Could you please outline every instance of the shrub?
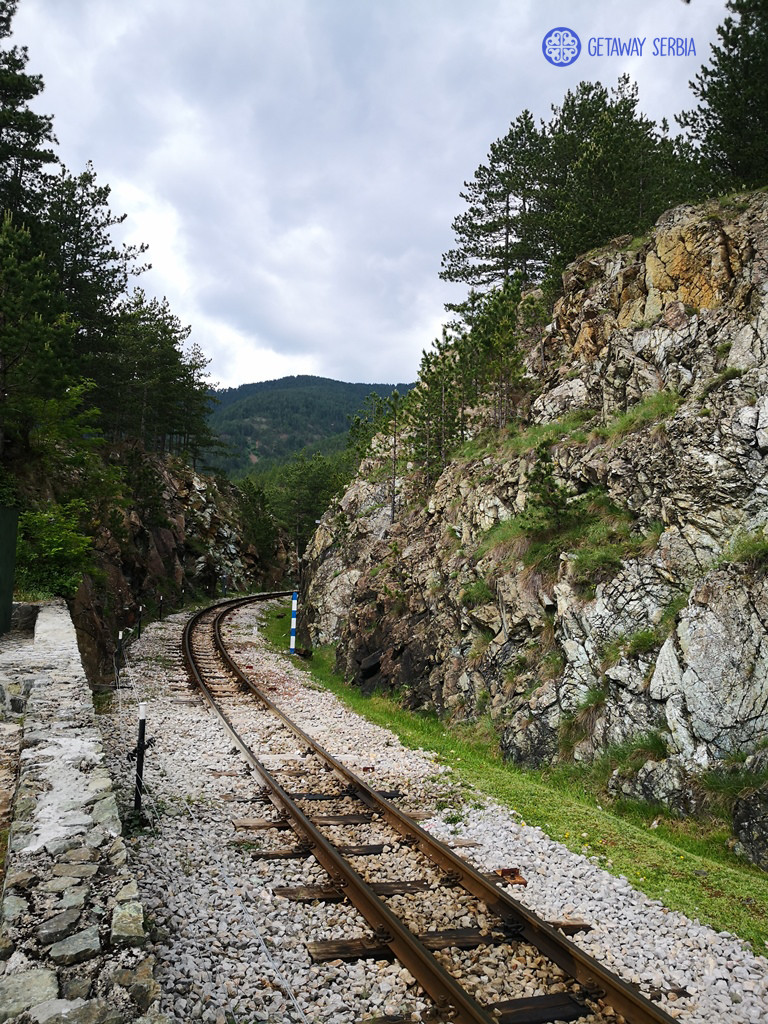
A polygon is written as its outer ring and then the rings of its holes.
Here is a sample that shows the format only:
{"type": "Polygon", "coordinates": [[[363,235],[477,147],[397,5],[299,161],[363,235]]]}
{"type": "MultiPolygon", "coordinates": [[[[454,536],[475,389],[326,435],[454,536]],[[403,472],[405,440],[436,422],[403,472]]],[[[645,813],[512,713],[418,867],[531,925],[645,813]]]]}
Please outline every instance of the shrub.
{"type": "Polygon", "coordinates": [[[79,498],[62,505],[51,503],[43,510],[27,510],[20,515],[16,559],[16,589],[41,595],[71,596],[77,589],[84,574],[93,568],[91,553],[91,538],[82,531],[80,521],[86,517],[87,507],[79,498]]]}
{"type": "Polygon", "coordinates": [[[577,551],[574,566],[574,578],[576,582],[585,587],[590,587],[601,580],[615,574],[621,568],[622,562],[628,553],[626,545],[613,543],[592,547],[585,547],[577,551]]]}
{"type": "Polygon", "coordinates": [[[561,757],[566,758],[571,758],[573,754],[574,746],[584,738],[584,734],[578,727],[576,723],[574,714],[570,713],[565,713],[561,718],[558,727],[558,750],[561,757]]]}
{"type": "Polygon", "coordinates": [[[762,769],[756,772],[751,772],[744,768],[733,765],[729,768],[718,768],[705,772],[698,780],[704,795],[708,809],[713,813],[729,818],[737,800],[768,782],[768,769],[762,769]]]}
{"type": "Polygon", "coordinates": [[[523,532],[518,521],[518,516],[496,524],[486,533],[478,546],[475,553],[478,560],[486,554],[523,536],[523,532]]]}
{"type": "Polygon", "coordinates": [[[563,655],[559,650],[555,650],[544,656],[541,660],[539,668],[539,673],[541,681],[545,681],[555,679],[562,673],[565,667],[565,659],[563,655]]]}
{"type": "Polygon", "coordinates": [[[699,401],[702,401],[705,397],[721,387],[725,383],[731,380],[740,378],[743,374],[745,370],[732,367],[719,374],[714,378],[704,387],[699,396],[699,401]]]}
{"type": "Polygon", "coordinates": [[[590,687],[577,709],[575,715],[575,722],[585,730],[585,736],[592,732],[597,718],[605,705],[608,694],[608,688],[603,682],[590,687]]]}
{"type": "Polygon", "coordinates": [[[631,636],[627,644],[626,652],[630,657],[650,652],[659,646],[659,637],[655,629],[645,629],[638,631],[631,636]]]}
{"type": "Polygon", "coordinates": [[[668,737],[657,730],[629,739],[622,743],[608,747],[596,758],[590,770],[593,780],[601,787],[605,787],[615,770],[637,770],[649,760],[658,761],[665,759],[668,754],[668,737]]]}
{"type": "Polygon", "coordinates": [[[657,634],[662,642],[671,634],[676,625],[679,613],[688,605],[688,594],[680,594],[671,600],[664,611],[656,629],[657,634]]]}
{"type": "Polygon", "coordinates": [[[761,532],[739,534],[732,542],[729,549],[723,556],[723,561],[728,562],[745,564],[754,570],[768,564],[768,538],[761,532]]]}
{"type": "Polygon", "coordinates": [[[467,656],[467,664],[473,668],[477,667],[482,661],[494,636],[493,631],[489,629],[485,629],[475,637],[470,650],[467,656]]]}
{"type": "Polygon", "coordinates": [[[601,666],[603,670],[617,664],[623,655],[626,644],[626,637],[621,634],[600,648],[601,666]]]}
{"type": "Polygon", "coordinates": [[[598,718],[607,701],[608,691],[607,686],[601,683],[590,688],[576,709],[562,716],[558,729],[558,743],[560,754],[566,757],[571,757],[575,746],[590,735],[593,731],[598,718]]]}
{"type": "Polygon", "coordinates": [[[461,604],[470,609],[477,607],[481,605],[491,603],[495,601],[495,596],[488,584],[484,579],[479,579],[463,589],[461,595],[461,604]]]}
{"type": "MultiPolygon", "coordinates": [[[[573,575],[575,583],[590,593],[597,583],[608,578],[620,569],[623,560],[638,553],[646,543],[645,539],[632,533],[632,515],[612,503],[606,494],[596,489],[572,498],[561,486],[546,480],[544,486],[532,475],[533,484],[529,505],[523,513],[492,528],[477,547],[476,557],[481,558],[490,551],[498,551],[503,546],[518,542],[512,553],[527,567],[544,574],[556,575],[562,551],[575,552],[573,575]]],[[[546,468],[542,475],[549,474],[546,468]]]]}

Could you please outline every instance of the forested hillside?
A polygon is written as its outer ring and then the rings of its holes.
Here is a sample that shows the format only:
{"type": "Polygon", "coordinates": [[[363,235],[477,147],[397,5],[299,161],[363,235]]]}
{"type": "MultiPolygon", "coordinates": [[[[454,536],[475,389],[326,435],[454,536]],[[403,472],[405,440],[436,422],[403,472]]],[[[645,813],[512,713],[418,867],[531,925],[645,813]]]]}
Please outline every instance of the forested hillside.
{"type": "Polygon", "coordinates": [[[237,478],[255,467],[259,473],[285,462],[296,452],[331,454],[345,449],[351,419],[362,411],[367,398],[373,393],[385,399],[395,387],[404,395],[411,385],[349,383],[315,376],[299,375],[218,390],[213,393],[214,404],[208,420],[211,431],[218,436],[228,450],[214,452],[210,457],[211,464],[237,478]]]}

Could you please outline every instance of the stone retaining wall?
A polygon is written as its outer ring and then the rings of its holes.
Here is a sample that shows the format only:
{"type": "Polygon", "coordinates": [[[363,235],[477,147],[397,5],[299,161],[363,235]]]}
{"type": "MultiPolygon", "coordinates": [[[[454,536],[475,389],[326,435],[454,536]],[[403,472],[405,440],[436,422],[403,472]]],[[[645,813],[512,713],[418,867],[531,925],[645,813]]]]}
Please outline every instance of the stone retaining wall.
{"type": "Polygon", "coordinates": [[[2,929],[0,933],[0,1020],[41,1024],[122,1024],[133,1021],[156,1024],[163,1019],[153,1009],[160,992],[152,973],[153,961],[141,952],[145,941],[143,905],[139,902],[137,883],[129,868],[111,779],[104,762],[90,689],[83,671],[74,630],[65,604],[60,602],[41,606],[31,641],[0,640],[0,718],[15,720],[22,733],[18,784],[13,810],[2,902],[2,929]]]}

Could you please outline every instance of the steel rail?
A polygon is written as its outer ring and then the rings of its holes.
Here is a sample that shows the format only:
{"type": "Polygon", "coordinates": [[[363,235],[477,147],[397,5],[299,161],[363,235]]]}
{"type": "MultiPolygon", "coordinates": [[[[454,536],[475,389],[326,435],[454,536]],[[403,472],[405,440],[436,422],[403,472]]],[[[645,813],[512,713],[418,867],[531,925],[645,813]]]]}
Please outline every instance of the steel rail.
{"type": "MultiPolygon", "coordinates": [[[[372,928],[378,941],[389,946],[396,958],[405,966],[442,1011],[449,1014],[456,1024],[498,1024],[497,1019],[474,1000],[437,960],[434,956],[388,907],[308,818],[242,739],[224,711],[217,704],[195,662],[191,639],[194,629],[205,614],[205,609],[190,619],[184,632],[183,645],[185,659],[192,675],[235,744],[254,772],[268,790],[269,797],[282,813],[291,818],[294,825],[304,837],[307,853],[313,855],[326,870],[334,884],[340,887],[372,928]]],[[[247,602],[239,600],[222,611],[229,612],[247,602]]],[[[237,679],[245,679],[238,670],[237,679]]]]}
{"type": "MultiPolygon", "coordinates": [[[[430,860],[444,870],[450,880],[487,904],[490,910],[507,923],[519,929],[519,935],[576,980],[595,998],[603,998],[631,1024],[673,1024],[674,1018],[648,999],[634,986],[624,981],[534,913],[486,878],[372,788],[287,717],[242,671],[227,652],[221,633],[223,619],[242,605],[283,595],[266,594],[231,602],[222,607],[213,624],[215,646],[226,668],[241,685],[247,688],[299,738],[306,747],[329,764],[337,777],[356,792],[361,801],[374,810],[430,860]]],[[[460,1009],[451,996],[439,989],[437,996],[415,971],[408,960],[403,960],[397,948],[403,945],[384,919],[394,915],[337,853],[265,768],[260,763],[256,769],[268,788],[275,786],[276,806],[296,821],[335,884],[340,885],[376,932],[382,925],[392,933],[393,941],[387,944],[439,1005],[448,1002],[460,1009]],[[377,913],[372,920],[354,896],[367,906],[371,901],[377,913]],[[332,854],[331,867],[318,855],[326,846],[332,854]],[[357,881],[343,884],[348,872],[357,881]],[[357,882],[368,891],[358,893],[357,882]]],[[[201,686],[237,744],[247,758],[255,757],[238,736],[201,681],[201,686]]],[[[418,956],[425,955],[443,970],[429,951],[408,931],[408,937],[419,945],[418,956]]],[[[492,1020],[479,1004],[475,1004],[484,1017],[455,1017],[463,1021],[492,1020]]],[[[195,679],[200,676],[188,660],[195,679]]],[[[184,636],[193,628],[191,619],[184,636]]],[[[411,943],[405,939],[406,955],[411,943]]],[[[384,942],[383,932],[376,937],[384,942]]]]}
{"type": "Polygon", "coordinates": [[[372,788],[287,717],[239,668],[227,652],[221,636],[221,623],[233,609],[227,609],[217,618],[214,628],[216,646],[225,665],[241,684],[247,686],[297,737],[330,765],[341,780],[355,789],[362,801],[382,815],[392,827],[416,844],[425,856],[444,870],[453,881],[484,902],[503,920],[520,927],[522,936],[584,987],[587,992],[600,994],[632,1024],[672,1024],[673,1018],[643,995],[636,987],[624,981],[533,912],[485,877],[372,788]]]}

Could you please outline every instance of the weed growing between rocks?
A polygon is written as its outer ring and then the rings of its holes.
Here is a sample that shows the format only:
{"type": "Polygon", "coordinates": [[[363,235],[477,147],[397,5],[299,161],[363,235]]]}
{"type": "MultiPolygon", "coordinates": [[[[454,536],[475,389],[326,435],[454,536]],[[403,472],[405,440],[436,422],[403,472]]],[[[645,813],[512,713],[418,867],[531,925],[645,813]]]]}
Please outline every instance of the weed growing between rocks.
{"type": "Polygon", "coordinates": [[[503,450],[508,453],[522,455],[532,451],[542,444],[548,445],[554,443],[582,443],[586,438],[580,428],[598,415],[597,409],[588,408],[573,410],[565,416],[550,423],[530,425],[524,429],[513,429],[508,440],[504,443],[503,450]]]}
{"type": "MultiPolygon", "coordinates": [[[[570,555],[572,579],[584,594],[592,596],[597,583],[616,573],[624,560],[638,554],[648,546],[648,538],[637,532],[632,515],[614,504],[605,492],[595,487],[583,495],[573,496],[555,482],[549,454],[541,452],[541,460],[532,474],[530,495],[525,511],[489,530],[476,549],[475,556],[478,561],[490,553],[494,558],[494,574],[503,574],[516,562],[552,581],[558,573],[562,554],[566,552],[570,555]]],[[[654,529],[653,543],[659,536],[654,529]]]]}
{"type": "Polygon", "coordinates": [[[749,770],[739,763],[727,765],[716,771],[709,771],[702,774],[700,783],[703,799],[709,811],[726,821],[730,820],[736,802],[768,782],[768,767],[758,768],[758,770],[749,770]]]}
{"type": "Polygon", "coordinates": [[[495,594],[488,584],[484,579],[480,579],[464,588],[461,594],[461,602],[466,608],[471,609],[487,603],[495,602],[495,594]]]}
{"type": "Polygon", "coordinates": [[[747,565],[752,571],[768,565],[768,538],[761,532],[750,532],[739,535],[731,545],[727,552],[722,557],[722,562],[727,562],[747,565]]]}
{"type": "Polygon", "coordinates": [[[673,415],[681,401],[680,395],[670,390],[660,390],[631,406],[624,412],[615,417],[604,426],[595,429],[594,434],[596,438],[614,441],[619,439],[625,435],[648,425],[662,422],[673,415]]]}

